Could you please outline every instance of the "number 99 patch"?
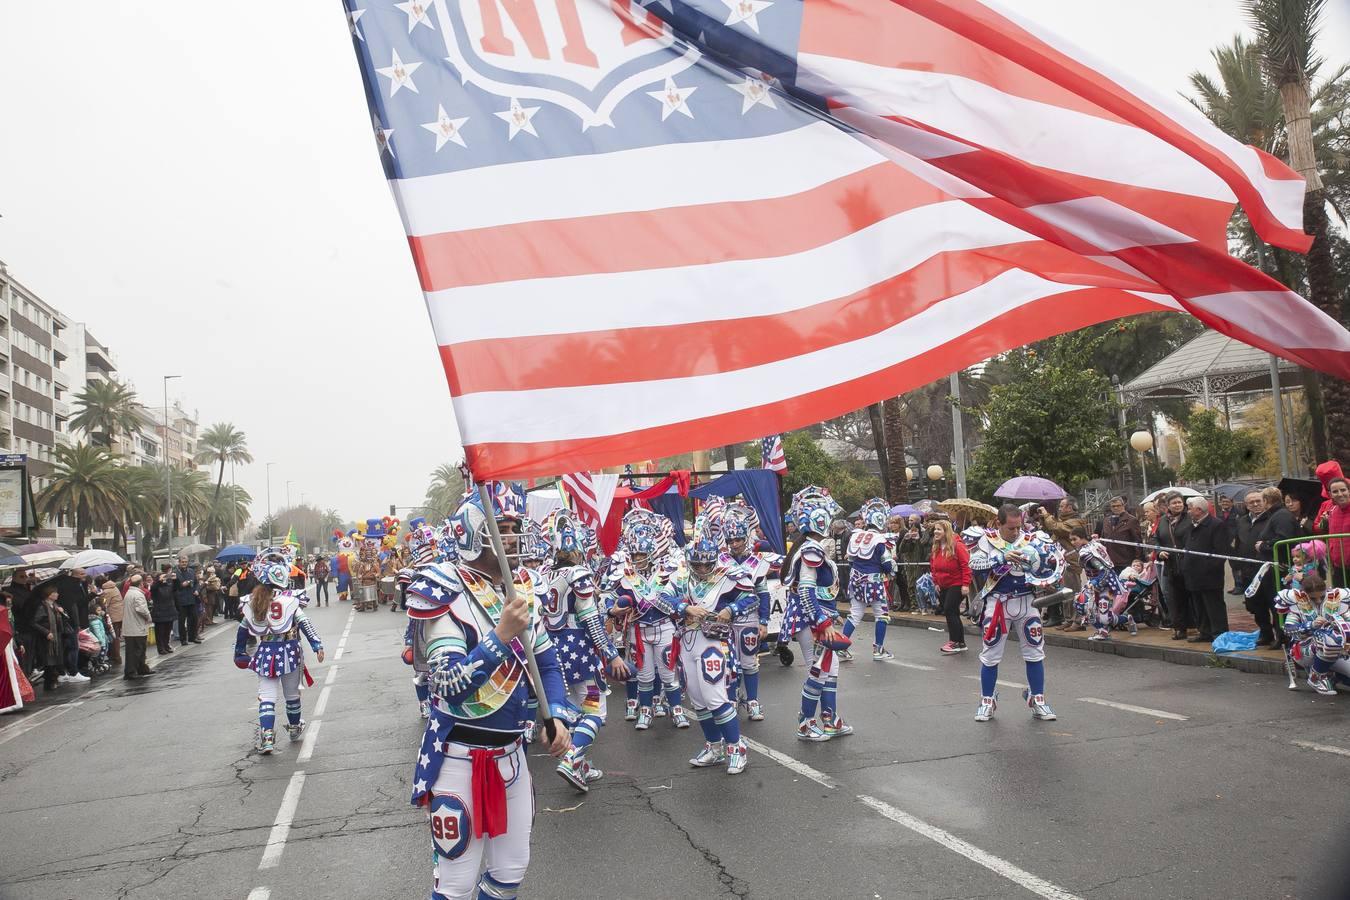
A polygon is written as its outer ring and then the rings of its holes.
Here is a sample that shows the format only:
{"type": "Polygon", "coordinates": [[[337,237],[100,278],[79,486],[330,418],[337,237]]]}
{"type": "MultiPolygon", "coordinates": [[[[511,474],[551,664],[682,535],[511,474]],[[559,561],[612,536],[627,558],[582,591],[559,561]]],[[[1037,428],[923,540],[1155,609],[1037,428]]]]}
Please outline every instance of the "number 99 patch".
{"type": "Polygon", "coordinates": [[[725,677],[726,659],[721,650],[715,647],[709,647],[702,652],[700,661],[703,679],[710,684],[717,684],[725,677]]]}
{"type": "Polygon", "coordinates": [[[434,843],[440,856],[447,859],[455,859],[462,855],[467,847],[471,832],[469,813],[462,799],[457,794],[434,794],[429,806],[430,814],[430,824],[434,843]]]}

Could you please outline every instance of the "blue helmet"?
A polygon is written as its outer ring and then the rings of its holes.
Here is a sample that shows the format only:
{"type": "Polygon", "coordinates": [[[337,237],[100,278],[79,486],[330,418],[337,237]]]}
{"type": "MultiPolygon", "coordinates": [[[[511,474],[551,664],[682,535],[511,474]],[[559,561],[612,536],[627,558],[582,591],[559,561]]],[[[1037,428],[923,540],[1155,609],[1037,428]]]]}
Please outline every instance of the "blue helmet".
{"type": "MultiPolygon", "coordinates": [[[[473,492],[466,496],[448,522],[455,554],[459,559],[469,562],[476,560],[490,539],[487,523],[487,515],[482,506],[479,493],[473,492]]],[[[500,521],[519,522],[523,517],[525,505],[523,488],[516,482],[491,482],[490,487],[494,518],[500,521]]],[[[507,557],[519,558],[523,540],[519,539],[515,542],[515,553],[507,547],[507,557]]]]}
{"type": "Polygon", "coordinates": [[[889,504],[883,499],[874,497],[863,504],[861,512],[865,527],[869,530],[881,532],[885,530],[889,516],[889,504]]]}
{"type": "Polygon", "coordinates": [[[709,538],[703,537],[686,550],[689,565],[702,564],[715,565],[719,557],[720,550],[716,542],[709,538]]]}
{"type": "Polygon", "coordinates": [[[803,533],[826,534],[834,517],[842,509],[830,495],[828,489],[812,485],[799,490],[792,498],[789,517],[803,533]]]}

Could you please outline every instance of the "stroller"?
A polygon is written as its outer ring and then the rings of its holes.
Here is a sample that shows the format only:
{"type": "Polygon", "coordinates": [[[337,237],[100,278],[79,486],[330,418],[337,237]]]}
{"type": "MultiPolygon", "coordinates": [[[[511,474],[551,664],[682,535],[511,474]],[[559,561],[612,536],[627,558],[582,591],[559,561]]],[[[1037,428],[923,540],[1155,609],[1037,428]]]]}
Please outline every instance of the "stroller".
{"type": "Polygon", "coordinates": [[[111,668],[109,653],[113,631],[106,614],[100,615],[91,615],[89,627],[78,632],[77,641],[81,663],[80,668],[94,675],[106,674],[111,668]]]}
{"type": "Polygon", "coordinates": [[[1155,597],[1154,589],[1160,573],[1157,564],[1153,561],[1148,561],[1138,576],[1124,574],[1130,571],[1129,567],[1122,571],[1120,578],[1127,591],[1127,600],[1121,617],[1129,613],[1137,622],[1147,624],[1152,627],[1161,627],[1162,619],[1162,612],[1155,597]]]}

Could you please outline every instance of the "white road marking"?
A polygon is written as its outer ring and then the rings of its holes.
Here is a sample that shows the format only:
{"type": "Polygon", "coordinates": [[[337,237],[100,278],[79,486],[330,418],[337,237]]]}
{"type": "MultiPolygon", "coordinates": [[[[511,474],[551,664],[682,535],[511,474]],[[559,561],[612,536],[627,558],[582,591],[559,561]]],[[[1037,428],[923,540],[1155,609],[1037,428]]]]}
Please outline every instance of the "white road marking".
{"type": "Polygon", "coordinates": [[[296,760],[297,764],[302,764],[308,762],[312,755],[322,721],[317,719],[314,722],[308,723],[299,753],[296,760]]]}
{"type": "Polygon", "coordinates": [[[756,741],[748,738],[744,738],[748,747],[793,771],[830,789],[834,789],[838,786],[831,778],[809,766],[756,741]]]}
{"type": "MultiPolygon", "coordinates": [[[[865,795],[856,795],[856,799],[884,817],[963,856],[1002,877],[1048,900],[1082,900],[1078,896],[979,848],[940,828],[915,817],[879,799],[865,795]]],[[[745,742],[750,748],[795,772],[831,789],[837,788],[837,783],[823,773],[789,756],[746,737],[745,742]]]]}
{"type": "Polygon", "coordinates": [[[1290,743],[1296,746],[1306,749],[1350,757],[1350,750],[1334,746],[1299,740],[1295,740],[1290,743]]]}
{"type": "Polygon", "coordinates": [[[313,713],[316,718],[321,717],[323,714],[331,692],[331,686],[326,685],[322,689],[315,707],[313,713]]]}
{"type": "Polygon", "coordinates": [[[887,659],[881,661],[894,665],[910,669],[925,671],[935,671],[935,667],[927,665],[912,663],[903,661],[896,659],[887,659]]]}
{"type": "Polygon", "coordinates": [[[1120,703],[1092,697],[1077,698],[1079,702],[1085,702],[1152,717],[1178,721],[1188,721],[1190,717],[1183,715],[1155,709],[1120,703]]]}
{"type": "Polygon", "coordinates": [[[345,648],[340,644],[335,653],[333,658],[335,662],[341,659],[344,652],[345,648]]]}
{"type": "Polygon", "coordinates": [[[287,787],[258,868],[262,870],[276,867],[280,861],[305,781],[305,773],[297,770],[292,777],[287,787]]]}
{"type": "Polygon", "coordinates": [[[66,704],[38,711],[27,718],[5,728],[0,734],[0,746],[13,739],[46,723],[83,704],[83,699],[66,704]]]}
{"type": "Polygon", "coordinates": [[[335,680],[338,670],[338,665],[333,665],[328,669],[328,674],[324,682],[325,686],[331,685],[335,680]]]}
{"type": "Polygon", "coordinates": [[[858,795],[858,800],[884,817],[955,852],[1035,894],[1050,900],[1080,900],[1076,895],[979,848],[942,829],[921,820],[878,799],[864,795],[858,795]]]}
{"type": "Polygon", "coordinates": [[[247,900],[269,900],[270,896],[270,888],[265,886],[261,886],[253,889],[247,897],[247,900]]]}

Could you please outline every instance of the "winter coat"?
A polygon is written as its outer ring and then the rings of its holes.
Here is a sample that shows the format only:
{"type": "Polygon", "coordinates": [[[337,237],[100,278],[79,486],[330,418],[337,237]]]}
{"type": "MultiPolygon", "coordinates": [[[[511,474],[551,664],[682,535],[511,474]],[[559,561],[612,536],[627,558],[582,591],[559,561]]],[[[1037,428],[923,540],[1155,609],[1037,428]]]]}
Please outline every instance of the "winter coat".
{"type": "Polygon", "coordinates": [[[151,608],[152,620],[157,623],[175,621],[178,615],[173,580],[162,582],[156,580],[151,589],[151,608]]]}
{"type": "Polygon", "coordinates": [[[124,598],[114,582],[107,581],[102,589],[100,596],[107,610],[109,618],[112,622],[117,623],[124,621],[124,598]]]}
{"type": "Polygon", "coordinates": [[[124,598],[125,608],[125,615],[122,626],[122,633],[124,637],[146,637],[153,620],[144,594],[138,587],[129,587],[124,598]]]}
{"type": "Polygon", "coordinates": [[[172,581],[176,605],[180,607],[194,607],[199,599],[200,592],[198,576],[195,571],[189,567],[182,567],[172,571],[172,581]]]}
{"type": "MultiPolygon", "coordinates": [[[[1222,590],[1224,583],[1223,560],[1189,554],[1181,561],[1185,585],[1191,592],[1222,590]]],[[[1211,515],[1206,515],[1202,520],[1192,523],[1186,538],[1186,549],[1202,553],[1223,554],[1227,549],[1224,543],[1225,532],[1222,524],[1211,515]]]]}
{"type": "MultiPolygon", "coordinates": [[[[1143,543],[1143,537],[1139,520],[1127,512],[1119,516],[1107,514],[1100,524],[1098,531],[1100,537],[1109,541],[1121,541],[1135,543],[1143,543]]],[[[1143,554],[1142,548],[1103,542],[1113,566],[1117,570],[1130,565],[1134,558],[1143,554]]]]}
{"type": "MultiPolygon", "coordinates": [[[[1187,541],[1192,524],[1188,516],[1184,512],[1177,521],[1173,522],[1170,517],[1165,515],[1159,519],[1155,537],[1156,544],[1165,551],[1171,549],[1184,549],[1187,545],[1187,541]]],[[[1171,554],[1165,562],[1165,568],[1173,584],[1185,589],[1184,572],[1182,554],[1171,554]]]]}
{"type": "Polygon", "coordinates": [[[48,583],[46,587],[55,588],[58,592],[58,602],[79,628],[87,627],[91,594],[87,579],[78,579],[67,573],[62,573],[48,583]]]}
{"type": "Polygon", "coordinates": [[[58,604],[53,606],[42,602],[35,613],[32,624],[35,635],[34,647],[35,651],[35,665],[42,667],[63,665],[64,656],[63,652],[65,639],[74,635],[76,628],[70,616],[58,604]],[[53,634],[58,639],[54,642],[48,638],[53,634]]]}

